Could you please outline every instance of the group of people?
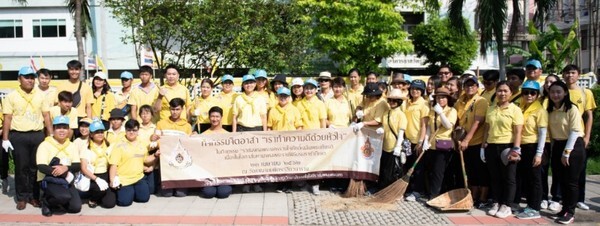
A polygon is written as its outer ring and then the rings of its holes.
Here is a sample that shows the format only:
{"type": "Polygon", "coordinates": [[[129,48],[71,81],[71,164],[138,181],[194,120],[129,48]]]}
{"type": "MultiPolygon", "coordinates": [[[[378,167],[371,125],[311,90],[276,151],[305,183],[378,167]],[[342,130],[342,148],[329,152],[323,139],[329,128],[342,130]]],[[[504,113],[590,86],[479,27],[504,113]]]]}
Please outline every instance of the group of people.
{"type": "MultiPolygon", "coordinates": [[[[529,207],[516,212],[519,218],[538,218],[540,209],[550,207],[557,212],[560,200],[563,207],[556,216],[561,223],[572,223],[575,206],[586,207],[581,192],[584,186],[585,149],[589,142],[592,122],[591,112],[596,106],[591,92],[576,85],[580,71],[574,64],[564,68],[562,81],[554,74],[541,81],[541,64],[536,60],[529,60],[525,68],[508,71],[506,81],[499,81],[499,71],[486,71],[481,82],[475,73],[468,71],[461,76],[453,76],[450,66],[443,66],[427,83],[402,73],[393,73],[386,82],[373,72],[367,74],[364,86],[359,70],[349,70],[347,80],[322,71],[316,79],[293,78],[289,84],[286,75],[278,74],[269,79],[265,70],[260,69],[242,77],[241,93],[234,92],[234,77],[226,74],[220,78],[221,93],[214,95],[215,81],[205,78],[198,83],[199,92],[191,92],[179,82],[178,67],[170,65],[164,69],[165,85],[153,84],[153,69],[143,65],[139,71],[140,84],[133,85],[134,75],[128,71],[121,73],[122,88],[113,94],[105,73],[97,72],[93,77],[91,86],[80,80],[82,64],[75,60],[67,63],[69,78],[55,88],[49,86],[51,76],[49,70],[24,67],[19,71],[19,87],[2,101],[3,116],[1,177],[4,190],[7,186],[8,151],[14,158],[17,209],[22,210],[28,203],[41,209],[47,217],[59,208],[68,212],[80,212],[83,197],[90,207],[128,206],[133,202],[147,202],[151,193],[180,197],[187,196],[187,188],[160,189],[160,137],[167,131],[178,131],[184,135],[254,131],[286,131],[302,129],[337,128],[351,127],[357,131],[366,126],[383,134],[383,149],[380,164],[379,181],[367,184],[370,191],[384,188],[403,176],[420,154],[424,156],[416,166],[405,199],[433,198],[446,191],[464,186],[458,151],[464,152],[469,185],[477,207],[489,208],[488,214],[501,218],[511,215],[511,210],[524,196],[529,207]],[[552,201],[549,200],[547,179],[549,164],[553,170],[552,201]]],[[[233,192],[230,185],[201,188],[202,197],[226,198],[233,192]]],[[[319,195],[321,180],[306,181],[313,194],[319,195]]],[[[262,192],[261,184],[242,185],[242,192],[262,192]]],[[[327,181],[333,189],[344,191],[347,181],[327,181]]],[[[288,191],[294,185],[280,182],[277,191],[288,191]]]]}

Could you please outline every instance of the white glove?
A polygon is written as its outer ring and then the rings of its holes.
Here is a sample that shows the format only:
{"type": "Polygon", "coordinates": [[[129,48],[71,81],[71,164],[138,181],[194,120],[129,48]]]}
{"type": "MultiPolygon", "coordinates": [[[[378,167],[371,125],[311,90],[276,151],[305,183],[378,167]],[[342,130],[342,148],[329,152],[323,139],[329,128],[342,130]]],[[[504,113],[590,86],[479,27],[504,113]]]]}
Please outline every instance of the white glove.
{"type": "Polygon", "coordinates": [[[95,180],[96,184],[97,184],[101,191],[103,191],[107,190],[109,186],[107,182],[103,179],[98,177],[95,180]]]}
{"type": "Polygon", "coordinates": [[[442,114],[443,110],[443,108],[438,104],[440,103],[436,104],[433,108],[434,112],[438,114],[442,114]]]}
{"type": "Polygon", "coordinates": [[[112,182],[112,187],[116,188],[121,184],[118,176],[115,176],[112,182]]]}
{"type": "Polygon", "coordinates": [[[486,149],[482,148],[480,150],[480,158],[482,161],[482,162],[486,163],[485,154],[485,150],[486,149]]]}
{"type": "Polygon", "coordinates": [[[405,164],[406,162],[406,156],[405,152],[401,152],[400,157],[401,164],[405,164]]]}
{"type": "Polygon", "coordinates": [[[354,132],[356,132],[360,131],[360,129],[364,127],[364,125],[361,121],[360,123],[358,123],[353,126],[354,132]]]}
{"type": "Polygon", "coordinates": [[[75,178],[73,174],[70,172],[68,172],[65,178],[68,183],[71,183],[74,179],[75,178]]]}
{"type": "Polygon", "coordinates": [[[381,127],[377,129],[376,128],[376,133],[380,135],[384,133],[384,129],[381,127]]]}
{"type": "Polygon", "coordinates": [[[157,141],[152,141],[149,145],[149,147],[153,149],[154,147],[155,149],[158,145],[157,141]]]}
{"type": "Polygon", "coordinates": [[[2,143],[2,148],[6,151],[4,152],[9,152],[9,150],[14,150],[14,149],[10,141],[8,140],[3,140],[2,143]]]}
{"type": "Polygon", "coordinates": [[[328,127],[328,128],[333,129],[336,127],[332,124],[331,123],[328,127]]]}
{"type": "Polygon", "coordinates": [[[362,119],[364,116],[364,112],[362,110],[358,110],[357,112],[356,110],[356,116],[358,119],[362,119]]]}
{"type": "Polygon", "coordinates": [[[194,114],[195,116],[199,116],[201,113],[201,109],[198,108],[194,110],[194,114]]]}
{"type": "Polygon", "coordinates": [[[401,147],[398,146],[394,148],[393,151],[393,155],[396,156],[400,156],[402,152],[401,147]]]}

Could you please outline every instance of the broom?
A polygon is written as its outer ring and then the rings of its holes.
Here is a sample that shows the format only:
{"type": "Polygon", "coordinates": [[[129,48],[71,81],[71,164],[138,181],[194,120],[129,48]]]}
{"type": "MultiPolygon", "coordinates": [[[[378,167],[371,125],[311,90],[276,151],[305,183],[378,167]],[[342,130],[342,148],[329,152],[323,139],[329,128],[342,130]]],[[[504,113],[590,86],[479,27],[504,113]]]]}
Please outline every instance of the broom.
{"type": "Polygon", "coordinates": [[[342,197],[347,198],[359,197],[364,195],[366,191],[364,181],[362,180],[351,179],[346,191],[342,196],[342,197]]]}
{"type": "Polygon", "coordinates": [[[418,157],[406,174],[401,179],[397,180],[393,183],[385,188],[374,194],[374,196],[368,201],[370,202],[387,203],[391,203],[403,196],[406,190],[410,180],[410,178],[416,166],[424,154],[426,150],[424,149],[419,155],[418,157]]]}

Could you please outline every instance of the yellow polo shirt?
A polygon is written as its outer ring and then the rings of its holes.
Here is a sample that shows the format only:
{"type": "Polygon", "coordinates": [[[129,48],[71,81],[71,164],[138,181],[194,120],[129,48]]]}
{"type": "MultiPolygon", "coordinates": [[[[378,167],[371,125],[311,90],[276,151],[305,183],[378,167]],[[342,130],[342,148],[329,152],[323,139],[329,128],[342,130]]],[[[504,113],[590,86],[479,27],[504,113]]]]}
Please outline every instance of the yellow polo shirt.
{"type": "Polygon", "coordinates": [[[184,86],[178,83],[174,86],[170,86],[166,84],[161,87],[167,89],[166,95],[162,97],[161,102],[161,108],[159,114],[159,119],[168,119],[170,116],[170,110],[169,101],[175,98],[180,98],[184,100],[185,104],[182,112],[180,117],[187,120],[187,112],[191,103],[190,99],[190,95],[188,89],[184,86]]]}
{"type": "Polygon", "coordinates": [[[229,133],[229,131],[228,131],[224,129],[223,129],[219,131],[214,131],[210,129],[207,130],[200,134],[203,135],[216,134],[225,133],[229,133]]]}
{"type": "Polygon", "coordinates": [[[109,155],[112,149],[104,144],[100,146],[92,142],[89,149],[86,149],[81,155],[81,160],[85,159],[88,163],[88,164],[92,166],[94,170],[94,174],[100,174],[108,172],[108,161],[109,155]]]}
{"type": "Polygon", "coordinates": [[[539,101],[535,101],[526,109],[522,109],[523,111],[524,122],[522,132],[522,137],[521,144],[537,144],[538,138],[538,128],[548,128],[548,114],[546,110],[539,101]]]}
{"type": "Polygon", "coordinates": [[[514,142],[513,131],[513,126],[519,125],[523,125],[524,121],[523,116],[521,109],[511,102],[508,106],[504,107],[499,107],[495,104],[489,107],[486,113],[486,122],[489,127],[488,132],[487,143],[500,144],[505,144],[514,142]]]}
{"type": "MultiPolygon", "coordinates": [[[[406,130],[407,124],[407,120],[406,116],[399,106],[386,112],[382,118],[382,126],[384,130],[383,150],[387,152],[392,152],[395,147],[396,147],[397,143],[397,135],[399,130],[406,130]]],[[[402,142],[402,140],[398,141],[398,142],[402,142]]]]}
{"type": "MultiPolygon", "coordinates": [[[[93,92],[90,85],[86,82],[82,82],[80,91],[81,101],[76,107],[74,102],[74,107],[76,108],[78,113],[78,117],[88,117],[86,111],[86,105],[91,104],[94,100],[93,92]]],[[[63,91],[68,91],[74,94],[77,90],[79,86],[79,82],[75,83],[72,83],[68,80],[61,83],[57,87],[57,94],[63,91]]],[[[59,99],[55,99],[56,103],[59,99]]]]}
{"type": "Polygon", "coordinates": [[[488,102],[488,103],[492,104],[489,102],[493,101],[491,100],[493,95],[495,94],[496,90],[495,88],[491,90],[483,90],[480,95],[485,98],[488,102]]]}
{"type": "Polygon", "coordinates": [[[289,103],[284,107],[279,106],[281,105],[277,105],[270,110],[268,114],[267,126],[271,128],[272,130],[277,131],[292,131],[301,126],[302,126],[302,118],[300,113],[298,109],[289,103]]]}
{"type": "Polygon", "coordinates": [[[583,132],[584,130],[581,118],[581,115],[577,107],[573,106],[567,111],[565,111],[565,108],[555,109],[549,113],[549,122],[548,126],[551,139],[559,140],[563,141],[568,139],[570,131],[578,132],[581,137],[583,136],[583,132]]]}
{"type": "Polygon", "coordinates": [[[592,110],[592,111],[597,107],[596,104],[593,94],[590,89],[583,89],[579,88],[581,89],[569,89],[569,93],[571,101],[576,105],[578,109],[582,116],[586,112],[584,111],[592,110]],[[585,95],[585,97],[582,96],[585,95]]]}
{"type": "Polygon", "coordinates": [[[239,94],[236,93],[232,91],[230,93],[226,93],[222,92],[216,97],[215,97],[218,104],[222,109],[223,111],[222,121],[222,125],[232,125],[233,121],[233,113],[232,109],[233,107],[234,101],[239,94]]]}
{"type": "Polygon", "coordinates": [[[118,131],[114,131],[111,127],[109,130],[105,131],[105,137],[106,141],[108,141],[111,146],[112,146],[117,143],[124,139],[125,139],[126,130],[125,129],[123,124],[120,129],[118,131]]]}
{"type": "Polygon", "coordinates": [[[141,141],[139,142],[147,142],[148,144],[152,141],[150,141],[150,137],[154,134],[157,127],[154,123],[151,122],[147,125],[142,125],[140,122],[140,126],[138,132],[138,137],[137,139],[141,141]]]}
{"type": "MultiPolygon", "coordinates": [[[[466,130],[465,131],[469,132],[475,121],[475,117],[482,117],[485,121],[486,112],[489,106],[488,100],[478,95],[476,95],[470,99],[465,101],[465,96],[461,96],[455,105],[459,119],[459,125],[466,130]]],[[[483,143],[484,129],[484,121],[482,121],[474,134],[472,138],[469,142],[469,146],[478,145],[483,143]]]]}
{"type": "Polygon", "coordinates": [[[255,92],[257,96],[263,97],[266,101],[267,110],[269,110],[273,107],[278,104],[278,101],[276,96],[274,93],[265,91],[266,90],[261,90],[263,91],[257,91],[255,92]]]}
{"type": "Polygon", "coordinates": [[[191,135],[192,133],[192,128],[190,124],[185,120],[183,118],[179,118],[176,122],[173,121],[169,118],[165,118],[167,119],[162,119],[157,123],[156,128],[158,130],[174,130],[181,131],[187,134],[187,135],[191,135]]]}
{"type": "Polygon", "coordinates": [[[360,83],[358,89],[355,90],[350,87],[347,87],[346,89],[348,101],[349,101],[353,109],[354,110],[355,110],[357,106],[362,106],[363,96],[362,94],[364,90],[364,86],[361,84],[360,83]]]}
{"type": "Polygon", "coordinates": [[[49,112],[49,106],[46,101],[47,101],[43,94],[35,89],[34,89],[29,93],[25,93],[20,87],[7,95],[3,101],[3,108],[2,110],[3,114],[12,114],[12,120],[10,130],[14,130],[22,132],[33,131],[41,131],[44,127],[44,123],[43,112],[49,112]]]}
{"type": "Polygon", "coordinates": [[[43,93],[49,106],[50,107],[54,106],[55,102],[58,102],[58,97],[57,88],[53,86],[49,86],[47,90],[44,91],[40,89],[38,85],[36,85],[35,88],[36,89],[42,93],[43,93]]]}
{"type": "Polygon", "coordinates": [[[308,101],[305,97],[298,103],[297,107],[300,112],[302,116],[303,125],[303,129],[317,129],[321,128],[321,120],[325,120],[327,117],[327,111],[324,103],[315,96],[308,101]]]}
{"type": "Polygon", "coordinates": [[[115,93],[116,106],[119,108],[123,108],[124,106],[128,104],[130,96],[131,96],[131,91],[133,90],[133,86],[127,94],[123,93],[122,89],[121,89],[116,92],[115,93]]]}
{"type": "MultiPolygon", "coordinates": [[[[67,139],[63,144],[58,143],[53,137],[46,137],[44,141],[39,145],[36,154],[36,164],[49,164],[53,157],[56,157],[60,159],[60,164],[66,166],[70,166],[74,163],[79,163],[80,161],[79,151],[78,151],[76,146],[67,139]]],[[[39,171],[37,173],[37,181],[41,181],[45,175],[39,171]]]]}
{"type": "MultiPolygon", "coordinates": [[[[72,129],[76,129],[78,128],[78,124],[77,111],[75,108],[71,107],[71,108],[64,116],[68,117],[69,119],[69,127],[72,129]]],[[[49,110],[50,114],[50,121],[53,121],[55,117],[62,116],[61,109],[61,107],[59,106],[53,106],[52,108],[51,106],[49,110]]]]}
{"type": "Polygon", "coordinates": [[[244,93],[237,96],[235,99],[232,111],[233,111],[233,115],[237,115],[237,123],[242,126],[248,127],[252,127],[263,126],[262,123],[261,115],[266,116],[267,112],[267,100],[263,97],[254,92],[249,96],[244,93]]]}
{"type": "Polygon", "coordinates": [[[411,143],[416,144],[419,142],[419,138],[421,127],[421,120],[424,118],[429,117],[429,113],[430,109],[425,100],[421,96],[415,101],[408,101],[403,105],[407,120],[407,127],[405,133],[405,137],[410,140],[411,143]]]}
{"type": "Polygon", "coordinates": [[[442,125],[441,118],[438,114],[436,118],[436,113],[432,110],[429,115],[430,120],[429,121],[429,126],[432,136],[435,135],[432,140],[431,145],[431,149],[436,150],[436,140],[452,140],[451,135],[456,121],[458,117],[456,109],[452,107],[447,106],[443,108],[443,114],[446,116],[448,120],[452,125],[450,129],[446,128],[442,125]],[[435,131],[437,126],[437,132],[435,131]]]}
{"type": "Polygon", "coordinates": [[[390,108],[386,101],[387,100],[383,97],[373,102],[367,103],[368,102],[363,102],[364,109],[363,110],[364,113],[363,122],[375,120],[376,122],[381,123],[382,121],[382,117],[390,108]]]}
{"type": "Polygon", "coordinates": [[[334,126],[336,128],[344,128],[349,126],[350,121],[352,117],[351,106],[350,108],[350,103],[346,98],[342,96],[342,101],[334,98],[326,100],[325,103],[327,111],[327,117],[329,124],[334,126]]]}
{"type": "Polygon", "coordinates": [[[218,100],[212,96],[208,96],[206,99],[200,96],[195,99],[190,111],[194,114],[192,115],[197,117],[196,123],[199,124],[205,124],[210,123],[209,115],[208,112],[212,106],[218,106],[218,100]],[[200,113],[197,116],[196,113],[200,113]]]}
{"type": "Polygon", "coordinates": [[[74,139],[73,143],[77,148],[78,152],[79,150],[79,154],[81,157],[88,148],[88,139],[82,139],[81,137],[74,139]]]}
{"type": "Polygon", "coordinates": [[[132,142],[126,139],[125,139],[120,142],[114,146],[109,156],[109,164],[117,167],[117,176],[118,176],[122,186],[126,186],[134,184],[138,181],[143,178],[144,174],[144,161],[148,154],[148,149],[137,140],[132,142]]]}
{"type": "Polygon", "coordinates": [[[92,103],[92,117],[95,117],[108,121],[110,117],[110,111],[111,111],[117,107],[116,102],[115,95],[111,92],[110,91],[105,94],[95,97],[92,103]]]}
{"type": "MultiPolygon", "coordinates": [[[[132,114],[139,115],[139,111],[140,107],[144,105],[148,105],[152,107],[154,102],[157,98],[159,93],[159,88],[154,83],[150,83],[150,89],[148,92],[144,91],[140,85],[133,86],[128,99],[128,104],[133,106],[137,106],[138,112],[132,112],[132,114]]],[[[159,117],[157,114],[154,114],[152,122],[157,122],[159,117]]],[[[137,120],[141,123],[141,119],[137,120]]]]}

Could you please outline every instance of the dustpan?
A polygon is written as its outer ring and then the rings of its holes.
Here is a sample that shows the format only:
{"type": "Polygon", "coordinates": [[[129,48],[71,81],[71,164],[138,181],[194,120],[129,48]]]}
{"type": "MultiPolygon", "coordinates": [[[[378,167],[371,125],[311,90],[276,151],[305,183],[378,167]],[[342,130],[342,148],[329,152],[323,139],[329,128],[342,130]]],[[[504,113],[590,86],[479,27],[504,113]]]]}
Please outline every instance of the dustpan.
{"type": "Polygon", "coordinates": [[[468,188],[467,178],[465,170],[463,154],[462,151],[459,151],[460,155],[462,169],[465,188],[455,189],[442,194],[431,200],[426,204],[437,209],[441,211],[469,211],[473,206],[473,201],[472,197],[471,192],[468,188]]]}

